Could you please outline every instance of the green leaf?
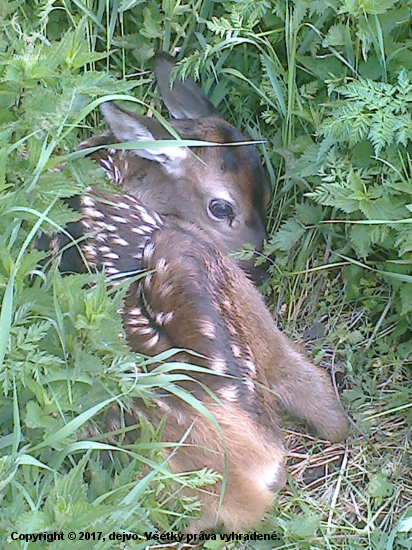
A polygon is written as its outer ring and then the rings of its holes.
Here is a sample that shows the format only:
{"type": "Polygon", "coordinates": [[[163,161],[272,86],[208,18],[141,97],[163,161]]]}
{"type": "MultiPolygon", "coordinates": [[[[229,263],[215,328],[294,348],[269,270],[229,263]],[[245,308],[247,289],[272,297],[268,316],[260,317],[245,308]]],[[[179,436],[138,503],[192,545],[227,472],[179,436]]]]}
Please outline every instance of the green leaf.
{"type": "Polygon", "coordinates": [[[336,24],[331,26],[323,40],[322,45],[326,48],[330,46],[342,46],[345,42],[346,29],[347,27],[341,24],[336,24]]]}
{"type": "Polygon", "coordinates": [[[163,30],[161,25],[161,21],[160,17],[156,11],[152,10],[147,6],[143,11],[143,26],[140,31],[141,35],[149,39],[161,38],[163,34],[163,30]]]}
{"type": "Polygon", "coordinates": [[[291,250],[299,241],[305,232],[305,228],[300,223],[294,219],[290,219],[284,223],[274,236],[270,238],[266,248],[267,253],[271,253],[276,250],[287,251],[291,250]]]}
{"type": "Polygon", "coordinates": [[[285,527],[286,527],[287,531],[296,537],[301,538],[306,538],[310,537],[315,536],[316,532],[319,527],[321,522],[321,518],[319,515],[305,514],[289,521],[283,523],[285,527]]]}
{"type": "Polygon", "coordinates": [[[297,217],[302,224],[307,225],[316,225],[323,221],[324,217],[323,210],[321,206],[308,204],[309,203],[301,203],[296,206],[296,213],[297,217]]]}
{"type": "Polygon", "coordinates": [[[406,517],[399,521],[399,523],[397,529],[400,532],[411,532],[412,530],[412,516],[408,516],[410,517],[406,517]]]}
{"type": "Polygon", "coordinates": [[[406,315],[406,314],[411,312],[412,310],[412,283],[404,283],[401,288],[400,293],[400,297],[402,309],[401,311],[402,315],[406,315]]]}
{"type": "Polygon", "coordinates": [[[26,417],[25,421],[27,426],[30,428],[36,428],[51,429],[55,428],[58,424],[56,419],[47,415],[41,408],[38,404],[31,400],[26,406],[26,417]]]}
{"type": "Polygon", "coordinates": [[[384,497],[387,497],[394,493],[395,488],[393,484],[384,476],[380,472],[371,477],[367,490],[367,492],[371,497],[375,498],[381,502],[384,497]]]}
{"type": "Polygon", "coordinates": [[[46,531],[50,529],[51,518],[45,513],[41,511],[37,510],[35,511],[26,513],[20,518],[19,518],[17,523],[21,532],[40,533],[46,531]]]}

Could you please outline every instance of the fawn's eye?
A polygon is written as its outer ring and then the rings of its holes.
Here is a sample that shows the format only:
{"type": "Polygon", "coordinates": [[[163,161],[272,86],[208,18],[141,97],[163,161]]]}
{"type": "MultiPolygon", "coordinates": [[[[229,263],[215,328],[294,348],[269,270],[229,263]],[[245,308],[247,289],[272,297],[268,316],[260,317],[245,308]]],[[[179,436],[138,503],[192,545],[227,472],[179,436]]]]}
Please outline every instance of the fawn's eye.
{"type": "Polygon", "coordinates": [[[233,220],[235,216],[233,208],[231,204],[224,200],[220,199],[213,199],[209,202],[208,209],[209,215],[214,218],[218,220],[222,220],[226,219],[233,220]]]}

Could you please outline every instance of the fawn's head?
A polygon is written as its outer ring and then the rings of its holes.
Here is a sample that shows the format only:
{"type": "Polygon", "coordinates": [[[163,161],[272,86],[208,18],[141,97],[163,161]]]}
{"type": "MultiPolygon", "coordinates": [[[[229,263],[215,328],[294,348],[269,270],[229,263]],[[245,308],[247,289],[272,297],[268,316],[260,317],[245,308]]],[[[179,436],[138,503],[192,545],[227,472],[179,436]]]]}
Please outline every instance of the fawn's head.
{"type": "MultiPolygon", "coordinates": [[[[239,248],[246,243],[252,243],[259,253],[266,235],[265,222],[265,211],[270,198],[270,191],[257,151],[253,145],[229,145],[247,141],[245,136],[221,117],[216,109],[192,79],[176,82],[171,90],[169,83],[170,73],[174,64],[166,54],[159,54],[155,61],[155,71],[160,91],[166,105],[173,118],[169,123],[181,139],[209,141],[217,146],[182,147],[176,146],[154,148],[150,146],[136,149],[124,150],[102,156],[98,160],[116,182],[127,192],[161,215],[172,215],[195,224],[206,232],[220,250],[226,254],[239,248]]],[[[111,131],[83,143],[81,147],[122,142],[144,142],[174,138],[156,119],[134,114],[112,103],[101,104],[101,110],[111,131]]],[[[241,263],[258,282],[262,277],[262,269],[256,270],[252,261],[241,263]]]]}

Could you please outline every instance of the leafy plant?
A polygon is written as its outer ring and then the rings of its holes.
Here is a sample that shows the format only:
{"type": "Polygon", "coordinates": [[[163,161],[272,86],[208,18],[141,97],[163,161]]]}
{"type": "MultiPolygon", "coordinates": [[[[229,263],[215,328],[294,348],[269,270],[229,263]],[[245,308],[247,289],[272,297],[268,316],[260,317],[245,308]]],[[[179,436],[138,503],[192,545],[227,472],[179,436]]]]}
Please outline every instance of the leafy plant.
{"type": "MultiPolygon", "coordinates": [[[[280,326],[292,334],[307,334],[316,361],[346,374],[345,402],[363,431],[379,439],[373,450],[356,435],[347,449],[322,448],[316,441],[288,434],[294,478],[263,526],[278,533],[277,548],[411,548],[406,495],[410,494],[411,346],[410,340],[412,307],[411,161],[412,45],[409,1],[385,0],[249,0],[217,2],[190,0],[89,2],[18,0],[0,3],[0,534],[11,548],[21,548],[20,542],[8,539],[11,532],[102,531],[178,530],[198,506],[189,499],[179,498],[182,486],[201,486],[217,478],[209,471],[196,476],[172,476],[164,461],[158,431],[145,421],[128,428],[123,418],[134,397],[147,400],[174,369],[147,372],[147,361],[125,347],[118,313],[126,288],[109,289],[102,274],[71,275],[62,279],[54,265],[33,246],[38,230],[58,230],[77,217],[62,200],[91,186],[108,186],[97,168],[74,149],[81,138],[99,130],[98,102],[111,98],[137,98],[137,108],[160,107],[148,69],[155,50],[179,51],[180,64],[176,73],[202,79],[202,87],[221,112],[254,140],[267,140],[260,150],[274,191],[269,211],[270,236],[265,252],[271,262],[271,278],[264,288],[280,326]],[[115,403],[119,408],[119,430],[110,430],[104,420],[115,403]],[[304,480],[319,463],[327,465],[321,482],[304,480]],[[139,429],[139,440],[126,444],[130,429],[139,429]]],[[[67,548],[60,542],[29,543],[26,548],[67,548]]],[[[106,542],[89,540],[75,547],[109,548],[106,542]]],[[[129,547],[147,546],[142,538],[129,547]]],[[[255,542],[249,548],[264,548],[255,542]]]]}

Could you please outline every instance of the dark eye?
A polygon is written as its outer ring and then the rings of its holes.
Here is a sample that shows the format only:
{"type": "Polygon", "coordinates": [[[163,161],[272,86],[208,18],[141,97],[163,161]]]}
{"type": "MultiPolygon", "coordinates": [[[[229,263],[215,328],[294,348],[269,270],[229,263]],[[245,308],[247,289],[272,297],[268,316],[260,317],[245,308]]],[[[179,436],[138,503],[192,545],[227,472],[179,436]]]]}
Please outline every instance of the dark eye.
{"type": "Polygon", "coordinates": [[[233,208],[231,204],[224,200],[218,199],[212,199],[208,205],[208,209],[211,216],[219,220],[227,219],[231,220],[234,219],[234,213],[233,208]]]}

